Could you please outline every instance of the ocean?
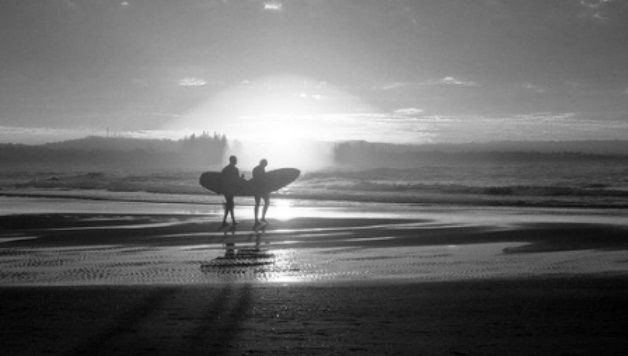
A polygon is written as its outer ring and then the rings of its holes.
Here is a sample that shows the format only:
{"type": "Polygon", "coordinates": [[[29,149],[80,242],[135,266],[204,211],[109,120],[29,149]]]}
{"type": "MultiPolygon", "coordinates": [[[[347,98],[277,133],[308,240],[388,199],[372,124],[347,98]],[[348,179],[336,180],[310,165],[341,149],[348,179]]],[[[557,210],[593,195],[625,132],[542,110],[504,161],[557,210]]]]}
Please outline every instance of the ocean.
{"type": "MultiPolygon", "coordinates": [[[[550,162],[461,165],[429,165],[406,169],[392,169],[386,168],[362,170],[350,169],[339,169],[304,172],[296,182],[272,195],[275,199],[288,198],[301,201],[302,205],[312,204],[320,206],[320,201],[375,202],[388,203],[541,206],[628,208],[628,162],[624,160],[578,161],[550,162]]],[[[207,202],[220,204],[221,198],[201,188],[197,181],[202,171],[188,170],[133,171],[115,170],[94,170],[90,171],[4,171],[0,174],[0,196],[51,196],[106,200],[199,203],[207,202]]],[[[242,203],[249,204],[251,199],[240,199],[242,203]]]]}

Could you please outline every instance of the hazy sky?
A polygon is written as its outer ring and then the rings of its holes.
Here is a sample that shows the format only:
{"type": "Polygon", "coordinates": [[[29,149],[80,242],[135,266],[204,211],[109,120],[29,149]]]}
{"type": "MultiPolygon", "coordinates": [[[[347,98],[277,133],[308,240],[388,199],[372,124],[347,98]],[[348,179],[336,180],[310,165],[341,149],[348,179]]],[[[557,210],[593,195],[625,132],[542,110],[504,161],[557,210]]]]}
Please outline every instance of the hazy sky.
{"type": "Polygon", "coordinates": [[[229,138],[280,140],[290,137],[323,140],[361,139],[392,142],[454,142],[500,140],[628,139],[628,0],[292,0],[274,1],[252,0],[1,0],[0,5],[0,142],[39,142],[109,132],[156,136],[169,135],[192,130],[225,133],[229,138]]]}

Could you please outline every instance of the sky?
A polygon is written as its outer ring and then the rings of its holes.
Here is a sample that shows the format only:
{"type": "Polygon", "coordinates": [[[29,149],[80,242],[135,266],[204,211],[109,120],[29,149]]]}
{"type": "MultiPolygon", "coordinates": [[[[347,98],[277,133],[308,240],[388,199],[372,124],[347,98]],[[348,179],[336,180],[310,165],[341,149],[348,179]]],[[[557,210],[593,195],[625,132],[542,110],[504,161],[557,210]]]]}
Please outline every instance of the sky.
{"type": "Polygon", "coordinates": [[[217,132],[230,138],[287,151],[304,140],[322,141],[355,140],[400,143],[480,142],[498,140],[605,140],[628,139],[628,0],[257,0],[1,0],[0,5],[0,143],[41,143],[91,135],[115,134],[140,137],[175,138],[194,132],[217,132]]]}

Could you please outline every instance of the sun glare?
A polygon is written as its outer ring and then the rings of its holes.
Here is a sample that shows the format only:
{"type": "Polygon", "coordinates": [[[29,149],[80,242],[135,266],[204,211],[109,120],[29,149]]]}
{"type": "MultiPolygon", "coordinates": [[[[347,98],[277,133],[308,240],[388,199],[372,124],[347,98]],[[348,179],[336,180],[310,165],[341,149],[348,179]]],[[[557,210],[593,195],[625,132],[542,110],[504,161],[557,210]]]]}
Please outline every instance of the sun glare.
{"type": "Polygon", "coordinates": [[[294,218],[296,213],[294,209],[292,209],[292,202],[289,200],[280,199],[276,199],[272,201],[272,205],[271,212],[272,218],[282,221],[286,221],[290,220],[294,218]]]}
{"type": "Polygon", "coordinates": [[[293,76],[276,76],[243,82],[211,97],[207,102],[191,111],[183,119],[169,127],[170,129],[215,131],[226,135],[231,140],[236,140],[240,143],[234,146],[231,154],[238,154],[240,165],[245,169],[250,165],[255,165],[262,158],[267,158],[271,167],[295,167],[303,169],[316,168],[327,165],[331,146],[323,143],[344,139],[341,131],[349,131],[338,121],[338,115],[345,113],[351,114],[371,109],[358,98],[327,83],[293,76]]]}

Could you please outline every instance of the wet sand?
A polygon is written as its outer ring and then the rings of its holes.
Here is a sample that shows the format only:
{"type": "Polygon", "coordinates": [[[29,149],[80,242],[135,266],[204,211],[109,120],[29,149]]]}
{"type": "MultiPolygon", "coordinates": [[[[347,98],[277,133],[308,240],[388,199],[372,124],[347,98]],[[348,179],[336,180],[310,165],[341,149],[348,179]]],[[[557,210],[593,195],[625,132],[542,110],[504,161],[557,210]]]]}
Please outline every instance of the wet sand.
{"type": "Polygon", "coordinates": [[[332,208],[277,208],[269,226],[255,226],[246,218],[249,208],[237,211],[245,219],[235,228],[220,229],[219,207],[207,208],[134,204],[125,208],[115,205],[90,210],[87,203],[78,213],[70,203],[58,205],[54,214],[42,205],[25,204],[15,215],[0,211],[0,292],[2,323],[0,346],[3,355],[156,354],[421,354],[623,354],[628,347],[625,337],[628,288],[627,229],[624,211],[528,209],[470,209],[427,207],[379,208],[367,205],[332,208]]]}

